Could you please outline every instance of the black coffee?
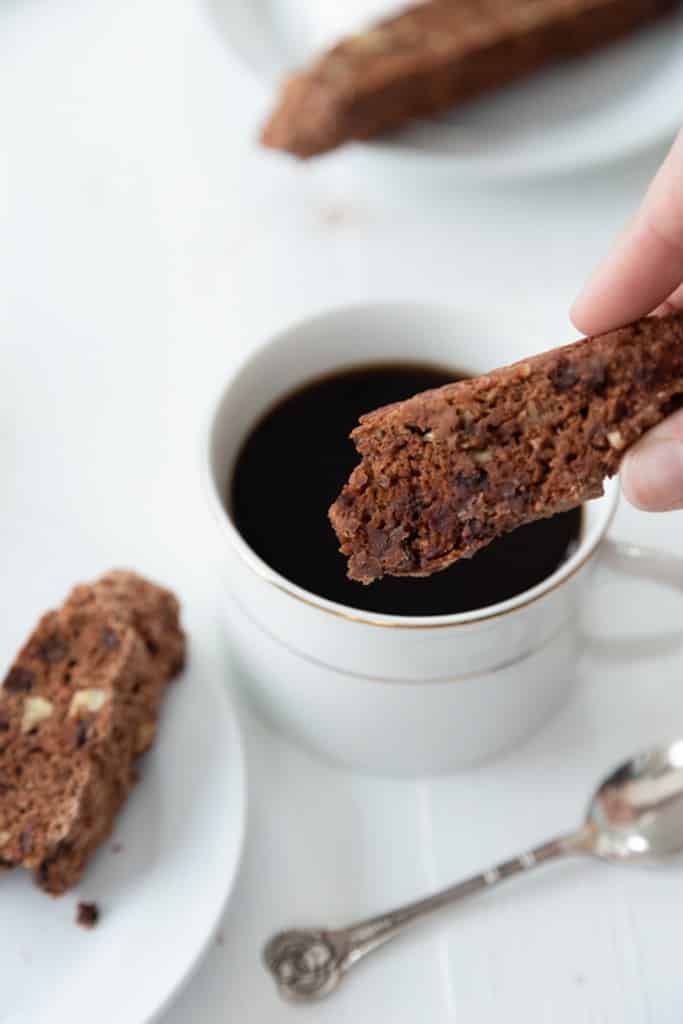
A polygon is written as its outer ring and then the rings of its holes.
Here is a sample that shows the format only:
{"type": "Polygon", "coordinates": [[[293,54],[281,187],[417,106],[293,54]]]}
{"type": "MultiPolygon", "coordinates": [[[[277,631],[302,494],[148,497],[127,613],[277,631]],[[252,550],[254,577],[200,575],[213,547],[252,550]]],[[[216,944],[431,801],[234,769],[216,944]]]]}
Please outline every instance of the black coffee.
{"type": "Polygon", "coordinates": [[[474,610],[511,598],[543,581],[565,560],[580,534],[581,510],[570,511],[526,526],[493,542],[471,559],[458,562],[446,570],[424,579],[387,577],[366,587],[345,578],[345,559],[338,553],[338,543],[326,513],[359,458],[348,436],[362,413],[454,380],[454,373],[428,366],[399,364],[362,367],[312,381],[278,402],[254,427],[238,456],[228,501],[239,532],[258,555],[287,579],[320,596],[345,605],[379,613],[416,616],[448,614],[474,610]]]}

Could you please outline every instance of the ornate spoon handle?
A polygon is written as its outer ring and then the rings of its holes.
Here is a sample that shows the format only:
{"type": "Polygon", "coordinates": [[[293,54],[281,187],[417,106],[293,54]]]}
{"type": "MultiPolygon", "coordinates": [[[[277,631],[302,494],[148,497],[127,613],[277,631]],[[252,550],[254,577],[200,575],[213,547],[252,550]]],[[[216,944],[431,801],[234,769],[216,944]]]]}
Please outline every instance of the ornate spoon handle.
{"type": "Polygon", "coordinates": [[[547,862],[588,848],[591,839],[586,828],[557,838],[519,856],[423,899],[389,912],[340,930],[306,929],[285,931],[274,936],[266,945],[263,952],[264,963],[273,975],[281,995],[289,1001],[306,1002],[322,998],[334,990],[351,967],[373,951],[399,935],[410,925],[441,908],[491,888],[503,881],[547,862]]]}

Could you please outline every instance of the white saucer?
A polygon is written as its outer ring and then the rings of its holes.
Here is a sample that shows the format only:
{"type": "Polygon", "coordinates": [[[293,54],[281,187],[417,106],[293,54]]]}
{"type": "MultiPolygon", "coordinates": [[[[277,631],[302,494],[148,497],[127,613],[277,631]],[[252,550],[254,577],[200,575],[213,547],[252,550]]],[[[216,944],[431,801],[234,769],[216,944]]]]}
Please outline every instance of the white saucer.
{"type": "Polygon", "coordinates": [[[117,824],[113,838],[103,846],[76,890],[55,901],[35,887],[27,873],[18,870],[0,878],[3,920],[0,942],[2,993],[0,1020],[5,1024],[63,1024],[91,1020],[101,1024],[147,1024],[166,1006],[201,956],[212,937],[233,886],[244,836],[246,795],[244,763],[238,724],[225,694],[193,651],[188,669],[172,686],[166,699],[156,748],[141,762],[141,778],[117,824]],[[100,923],[88,932],[74,924],[78,900],[95,900],[101,909],[100,923]]]}
{"type": "MultiPolygon", "coordinates": [[[[431,167],[445,162],[448,169],[459,176],[493,179],[555,173],[604,162],[640,151],[671,136],[683,122],[683,9],[654,25],[643,28],[625,40],[586,57],[533,76],[526,81],[467,105],[446,118],[424,122],[372,145],[371,154],[391,160],[400,157],[402,164],[427,161],[431,167]]],[[[276,83],[286,72],[306,62],[312,55],[347,32],[355,31],[379,15],[398,9],[398,0],[356,0],[343,4],[330,0],[207,0],[232,48],[255,73],[269,84],[275,98],[276,83]]]]}

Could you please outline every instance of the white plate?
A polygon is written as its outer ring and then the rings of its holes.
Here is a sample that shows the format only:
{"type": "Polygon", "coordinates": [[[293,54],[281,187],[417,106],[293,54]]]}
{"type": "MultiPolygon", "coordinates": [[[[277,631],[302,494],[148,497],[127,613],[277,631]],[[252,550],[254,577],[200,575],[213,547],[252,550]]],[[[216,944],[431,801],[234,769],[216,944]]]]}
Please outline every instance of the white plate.
{"type": "MultiPolygon", "coordinates": [[[[470,104],[440,120],[424,122],[373,145],[373,151],[389,159],[447,160],[448,168],[468,176],[499,178],[565,171],[631,154],[670,137],[683,122],[683,9],[656,25],[644,28],[627,39],[594,54],[537,75],[470,104]]],[[[336,0],[207,0],[231,46],[247,65],[275,89],[276,82],[289,70],[305,62],[321,48],[378,16],[400,6],[399,0],[350,0],[342,5],[336,0]]]]}
{"type": "Polygon", "coordinates": [[[246,794],[242,749],[236,720],[225,695],[193,652],[188,669],[171,687],[164,706],[162,723],[155,749],[141,762],[141,778],[116,826],[112,839],[101,849],[76,890],[55,901],[34,886],[28,873],[17,871],[1,878],[3,926],[0,935],[1,984],[0,1021],[4,1024],[68,1024],[93,1020],[100,1024],[146,1024],[162,1010],[186,978],[211,939],[233,885],[244,835],[246,794]],[[74,924],[77,900],[95,900],[103,912],[98,926],[90,933],[74,924]]]}

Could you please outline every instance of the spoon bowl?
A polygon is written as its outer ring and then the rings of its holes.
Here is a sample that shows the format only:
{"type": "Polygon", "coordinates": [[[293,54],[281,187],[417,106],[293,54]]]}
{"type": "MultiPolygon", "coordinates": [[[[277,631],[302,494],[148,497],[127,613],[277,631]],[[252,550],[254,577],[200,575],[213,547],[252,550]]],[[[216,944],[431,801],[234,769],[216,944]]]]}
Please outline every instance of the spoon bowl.
{"type": "Polygon", "coordinates": [[[589,850],[602,859],[614,862],[637,861],[645,863],[658,861],[683,851],[683,740],[678,741],[635,757],[623,764],[606,778],[591,801],[586,818],[589,850]]]}

